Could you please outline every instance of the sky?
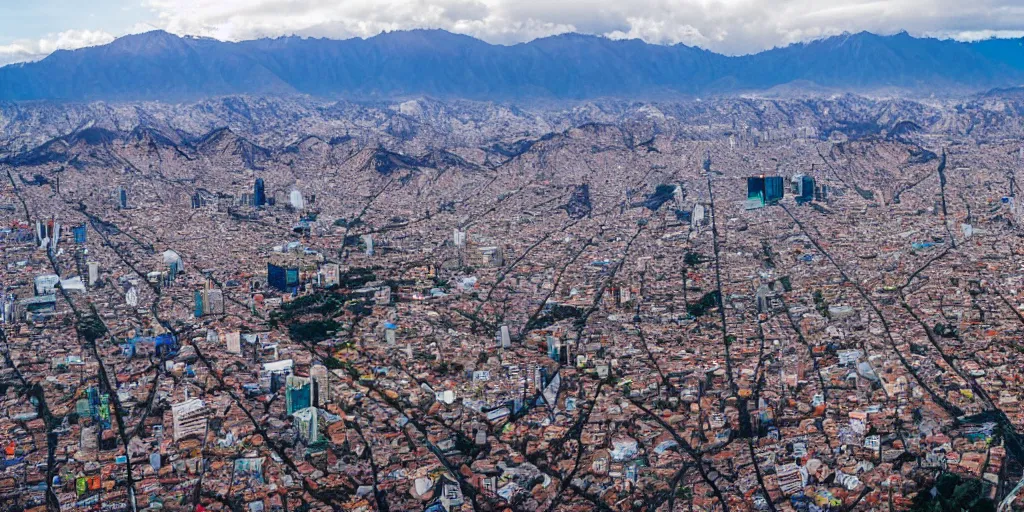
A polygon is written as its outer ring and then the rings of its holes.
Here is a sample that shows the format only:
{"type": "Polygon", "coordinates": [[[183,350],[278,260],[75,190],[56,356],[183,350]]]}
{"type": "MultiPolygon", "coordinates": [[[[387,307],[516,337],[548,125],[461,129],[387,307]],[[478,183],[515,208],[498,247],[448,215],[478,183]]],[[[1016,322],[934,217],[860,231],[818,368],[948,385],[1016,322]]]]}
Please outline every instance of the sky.
{"type": "Polygon", "coordinates": [[[0,64],[37,60],[58,49],[72,49],[106,43],[122,35],[160,29],[180,35],[195,35],[233,41],[287,35],[336,38],[369,37],[384,31],[418,28],[438,28],[469,35],[497,44],[513,44],[560,33],[575,32],[602,35],[615,39],[636,38],[655,44],[687,44],[734,56],[848,32],[869,31],[886,35],[905,30],[916,36],[975,40],[990,37],[1024,37],[1024,1],[1018,0],[89,0],[0,0],[0,64]]]}

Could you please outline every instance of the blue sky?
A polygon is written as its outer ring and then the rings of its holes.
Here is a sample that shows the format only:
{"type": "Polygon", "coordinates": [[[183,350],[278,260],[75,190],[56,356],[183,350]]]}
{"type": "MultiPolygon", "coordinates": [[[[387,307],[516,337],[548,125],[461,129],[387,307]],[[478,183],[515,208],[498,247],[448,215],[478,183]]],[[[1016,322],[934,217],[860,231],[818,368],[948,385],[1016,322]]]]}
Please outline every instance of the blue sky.
{"type": "Polygon", "coordinates": [[[373,36],[387,29],[438,28],[474,36],[493,43],[508,44],[566,32],[582,32],[616,38],[637,38],[660,44],[682,43],[734,55],[840,34],[865,30],[888,35],[905,29],[912,34],[961,39],[1024,36],[1024,0],[160,0],[0,0],[0,64],[39,59],[55,50],[103,44],[118,36],[160,28],[175,33],[236,40],[293,35],[338,38],[373,36]]]}
{"type": "Polygon", "coordinates": [[[44,38],[47,34],[73,30],[100,30],[113,34],[128,31],[137,23],[149,18],[151,13],[139,0],[80,0],[76,1],[58,0],[0,0],[0,44],[6,44],[19,39],[33,39],[44,38]]]}

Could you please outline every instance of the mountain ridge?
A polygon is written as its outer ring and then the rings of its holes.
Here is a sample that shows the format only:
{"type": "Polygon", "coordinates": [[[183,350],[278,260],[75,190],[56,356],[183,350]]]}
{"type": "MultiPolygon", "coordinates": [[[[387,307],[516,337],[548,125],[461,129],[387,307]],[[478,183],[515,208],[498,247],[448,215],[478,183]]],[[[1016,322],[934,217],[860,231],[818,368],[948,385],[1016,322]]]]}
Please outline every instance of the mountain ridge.
{"type": "Polygon", "coordinates": [[[56,52],[39,61],[0,67],[0,101],[184,101],[239,94],[262,95],[297,94],[328,98],[375,100],[426,96],[480,100],[582,100],[607,97],[649,99],[731,95],[763,91],[794,84],[808,84],[831,92],[858,92],[892,89],[923,95],[972,93],[1024,85],[1024,39],[1001,39],[967,42],[914,37],[904,32],[886,37],[863,31],[737,56],[728,56],[683,44],[661,45],[582,34],[563,34],[512,45],[494,45],[468,36],[434,29],[385,32],[369,38],[334,39],[289,37],[228,42],[155,31],[121,37],[105,45],[56,52]]]}

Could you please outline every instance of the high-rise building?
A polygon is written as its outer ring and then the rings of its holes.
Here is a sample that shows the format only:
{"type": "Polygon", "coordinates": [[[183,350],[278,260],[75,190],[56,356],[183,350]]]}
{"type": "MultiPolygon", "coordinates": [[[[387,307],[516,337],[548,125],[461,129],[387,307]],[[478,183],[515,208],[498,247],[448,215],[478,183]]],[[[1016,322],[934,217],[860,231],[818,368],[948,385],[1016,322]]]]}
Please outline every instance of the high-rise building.
{"type": "Polygon", "coordinates": [[[765,188],[765,181],[763,177],[747,177],[747,209],[762,208],[765,204],[766,193],[765,188]]]}
{"type": "Polygon", "coordinates": [[[298,288],[299,282],[299,268],[288,268],[268,263],[268,278],[267,282],[269,286],[276,288],[283,292],[291,292],[298,288]]]}
{"type": "Polygon", "coordinates": [[[363,234],[362,237],[366,250],[365,252],[367,256],[374,256],[374,242],[372,234],[363,234]]]}
{"type": "Polygon", "coordinates": [[[507,325],[503,325],[500,327],[499,338],[499,346],[502,348],[510,348],[511,344],[510,330],[507,325]]]}
{"type": "Polygon", "coordinates": [[[812,201],[814,199],[815,183],[813,178],[804,174],[796,174],[791,179],[791,191],[796,197],[796,202],[800,204],[812,201]]]}
{"type": "Polygon", "coordinates": [[[201,435],[205,432],[207,415],[208,411],[203,401],[199,399],[193,398],[177,404],[172,404],[173,436],[175,441],[193,435],[201,435]]]}
{"type": "Polygon", "coordinates": [[[315,407],[308,407],[303,409],[298,410],[293,413],[293,419],[295,423],[295,428],[303,442],[307,444],[313,444],[320,440],[319,421],[319,410],[315,407]]]}
{"type": "Polygon", "coordinates": [[[119,209],[127,209],[128,205],[127,200],[127,190],[122,186],[118,186],[115,198],[119,209]]]}
{"type": "Polygon", "coordinates": [[[764,178],[765,188],[765,204],[774,204],[783,199],[785,190],[784,179],[780,176],[769,176],[764,178]]]}
{"type": "Polygon", "coordinates": [[[290,193],[289,199],[291,207],[296,210],[301,210],[305,208],[305,201],[301,192],[297,189],[293,189],[290,193]]]}
{"type": "Polygon", "coordinates": [[[313,404],[319,407],[324,407],[330,401],[329,372],[327,367],[321,364],[313,364],[310,370],[310,379],[312,379],[314,396],[313,404]]]}
{"type": "Polygon", "coordinates": [[[747,177],[747,196],[746,209],[753,209],[760,208],[768,204],[774,204],[780,201],[784,196],[784,181],[782,177],[778,176],[756,176],[758,177],[747,177]]]}
{"type": "Polygon", "coordinates": [[[308,408],[313,404],[313,386],[310,378],[289,375],[286,379],[286,409],[288,416],[298,410],[308,408]]]}
{"type": "Polygon", "coordinates": [[[814,188],[814,200],[820,202],[828,202],[828,186],[824,184],[820,184],[814,188]]]}
{"type": "Polygon", "coordinates": [[[195,292],[195,314],[196,318],[207,315],[215,315],[224,314],[225,309],[224,305],[223,290],[209,286],[195,292]]]}
{"type": "Polygon", "coordinates": [[[87,240],[87,226],[83,224],[73,227],[74,240],[76,244],[85,244],[87,240]]]}
{"type": "Polygon", "coordinates": [[[99,262],[91,261],[88,263],[89,267],[89,286],[95,286],[97,281],[99,281],[99,262]]]}
{"type": "Polygon", "coordinates": [[[237,354],[241,354],[241,348],[240,341],[241,337],[239,331],[233,331],[225,334],[226,345],[228,353],[237,354]]]}
{"type": "Polygon", "coordinates": [[[257,178],[254,183],[253,206],[258,207],[263,207],[266,203],[266,198],[264,180],[261,178],[257,178]]]}
{"type": "Polygon", "coordinates": [[[206,308],[204,302],[205,295],[203,290],[196,290],[194,297],[195,301],[194,310],[194,315],[197,319],[204,315],[206,308]]]}

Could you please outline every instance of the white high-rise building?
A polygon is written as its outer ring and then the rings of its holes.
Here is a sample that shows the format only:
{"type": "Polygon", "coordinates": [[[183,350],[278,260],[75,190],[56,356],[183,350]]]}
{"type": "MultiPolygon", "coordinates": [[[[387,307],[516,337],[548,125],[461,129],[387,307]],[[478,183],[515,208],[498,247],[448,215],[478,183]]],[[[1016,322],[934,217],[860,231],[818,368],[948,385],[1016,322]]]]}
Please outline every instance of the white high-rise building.
{"type": "Polygon", "coordinates": [[[302,210],[305,206],[305,201],[303,196],[301,192],[297,189],[293,189],[290,193],[290,201],[291,207],[297,210],[302,210]]]}
{"type": "Polygon", "coordinates": [[[508,326],[504,325],[500,329],[500,336],[499,336],[501,348],[509,348],[511,345],[511,341],[510,332],[508,326]]]}
{"type": "Polygon", "coordinates": [[[175,441],[191,435],[201,435],[205,432],[207,417],[207,409],[204,402],[201,399],[193,398],[177,404],[172,405],[173,430],[173,436],[175,441]]]}
{"type": "Polygon", "coordinates": [[[364,234],[362,236],[366,249],[366,256],[374,256],[374,243],[372,234],[364,234]]]}
{"type": "Polygon", "coordinates": [[[88,262],[88,285],[91,287],[95,285],[98,281],[99,271],[99,262],[88,262]]]}
{"type": "Polygon", "coordinates": [[[228,352],[234,354],[241,354],[240,337],[240,333],[236,331],[225,333],[226,344],[228,352]]]}

